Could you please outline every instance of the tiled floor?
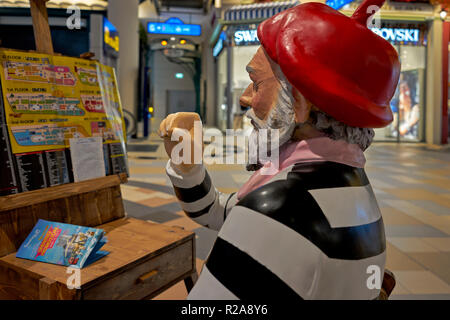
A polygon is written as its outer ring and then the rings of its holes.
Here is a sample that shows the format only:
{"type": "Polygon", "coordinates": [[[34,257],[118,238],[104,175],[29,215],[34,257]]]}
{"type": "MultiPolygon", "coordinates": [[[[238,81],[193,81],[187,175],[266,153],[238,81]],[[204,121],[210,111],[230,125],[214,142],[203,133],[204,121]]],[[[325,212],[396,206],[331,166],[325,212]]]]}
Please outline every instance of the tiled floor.
{"type": "MultiPolygon", "coordinates": [[[[396,274],[397,284],[391,299],[450,299],[450,149],[427,148],[422,145],[374,144],[366,153],[367,161],[366,170],[377,196],[386,228],[387,242],[387,267],[396,274]]],[[[123,196],[128,215],[138,218],[181,227],[195,232],[197,241],[197,266],[199,271],[215,239],[217,233],[201,226],[186,217],[179,207],[164,169],[167,158],[158,137],[152,137],[151,141],[130,143],[159,145],[155,152],[129,152],[130,178],[128,184],[122,186],[123,196]]],[[[242,165],[212,165],[207,168],[217,189],[224,192],[234,192],[248,179],[249,175],[242,165]]],[[[183,299],[188,295],[182,281],[160,295],[155,299],[183,299]]]]}

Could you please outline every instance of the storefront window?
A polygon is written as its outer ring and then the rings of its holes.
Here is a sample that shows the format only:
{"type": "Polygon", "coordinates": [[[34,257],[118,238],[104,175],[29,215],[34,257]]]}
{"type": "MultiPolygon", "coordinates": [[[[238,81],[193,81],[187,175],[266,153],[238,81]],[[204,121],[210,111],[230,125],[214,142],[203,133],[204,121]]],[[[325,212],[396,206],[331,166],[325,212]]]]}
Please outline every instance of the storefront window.
{"type": "MultiPolygon", "coordinates": [[[[401,63],[401,73],[398,86],[390,105],[393,113],[393,121],[388,127],[375,129],[375,140],[382,141],[422,141],[424,137],[425,93],[426,56],[427,36],[427,25],[422,23],[409,23],[384,21],[379,29],[375,27],[373,31],[390,42],[398,52],[401,63]]],[[[239,104],[239,98],[245,89],[251,82],[245,68],[260,46],[256,34],[256,25],[240,25],[233,28],[228,34],[229,40],[232,44],[232,66],[227,66],[227,53],[223,52],[218,59],[218,87],[218,127],[224,131],[227,127],[227,107],[231,107],[231,120],[235,129],[239,128],[248,129],[251,125],[246,117],[242,117],[244,111],[239,104]],[[227,67],[232,71],[232,81],[231,85],[232,101],[226,100],[227,67]]]]}
{"type": "Polygon", "coordinates": [[[393,122],[388,126],[384,128],[375,129],[375,140],[382,141],[419,141],[423,140],[424,132],[425,79],[426,57],[427,33],[427,25],[419,23],[399,23],[391,21],[383,21],[381,28],[374,28],[373,31],[391,43],[398,53],[401,64],[401,72],[399,82],[390,104],[393,115],[393,122]]]}
{"type": "Polygon", "coordinates": [[[391,106],[394,118],[393,122],[385,128],[375,129],[375,140],[394,141],[419,141],[423,139],[424,99],[425,77],[425,63],[426,47],[422,46],[402,45],[394,45],[399,55],[401,63],[401,72],[399,82],[394,96],[391,102],[391,106]]]}

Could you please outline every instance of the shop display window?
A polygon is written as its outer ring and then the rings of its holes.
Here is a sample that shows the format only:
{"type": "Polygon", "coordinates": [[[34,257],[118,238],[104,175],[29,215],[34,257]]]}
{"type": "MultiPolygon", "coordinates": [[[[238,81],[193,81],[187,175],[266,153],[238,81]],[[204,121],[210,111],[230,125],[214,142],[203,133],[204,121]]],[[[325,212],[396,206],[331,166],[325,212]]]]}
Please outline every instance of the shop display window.
{"type": "Polygon", "coordinates": [[[400,45],[394,45],[399,55],[401,62],[401,72],[398,86],[391,102],[391,107],[393,114],[393,122],[385,128],[375,129],[375,140],[382,141],[419,141],[423,140],[424,128],[423,128],[425,109],[424,111],[425,85],[425,64],[426,46],[400,45]]]}

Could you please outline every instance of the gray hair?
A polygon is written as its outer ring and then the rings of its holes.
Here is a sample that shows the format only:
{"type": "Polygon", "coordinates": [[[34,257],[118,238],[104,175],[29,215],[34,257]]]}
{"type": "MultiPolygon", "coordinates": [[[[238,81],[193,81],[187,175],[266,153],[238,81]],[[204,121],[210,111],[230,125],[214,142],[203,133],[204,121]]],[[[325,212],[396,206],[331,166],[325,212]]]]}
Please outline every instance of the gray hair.
{"type": "Polygon", "coordinates": [[[310,118],[309,123],[315,127],[319,131],[325,133],[325,135],[334,140],[343,140],[349,142],[347,143],[356,144],[364,151],[369,147],[373,140],[375,134],[374,130],[370,128],[366,128],[352,127],[345,124],[337,120],[325,113],[321,111],[317,110],[312,110],[310,113],[310,118]]]}

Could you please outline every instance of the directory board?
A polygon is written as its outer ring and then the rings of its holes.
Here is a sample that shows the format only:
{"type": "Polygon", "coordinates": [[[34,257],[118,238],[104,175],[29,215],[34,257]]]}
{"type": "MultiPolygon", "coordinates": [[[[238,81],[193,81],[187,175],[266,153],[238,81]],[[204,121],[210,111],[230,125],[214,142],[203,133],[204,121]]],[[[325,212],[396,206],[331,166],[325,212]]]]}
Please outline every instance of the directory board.
{"type": "Polygon", "coordinates": [[[124,151],[120,153],[125,157],[124,145],[126,137],[122,111],[114,69],[94,61],[84,59],[5,49],[0,49],[0,74],[3,115],[8,137],[10,151],[13,156],[23,191],[69,182],[71,175],[67,151],[69,147],[69,138],[102,137],[104,144],[121,145],[124,151]],[[34,172],[42,172],[42,175],[36,176],[34,172]]]}

